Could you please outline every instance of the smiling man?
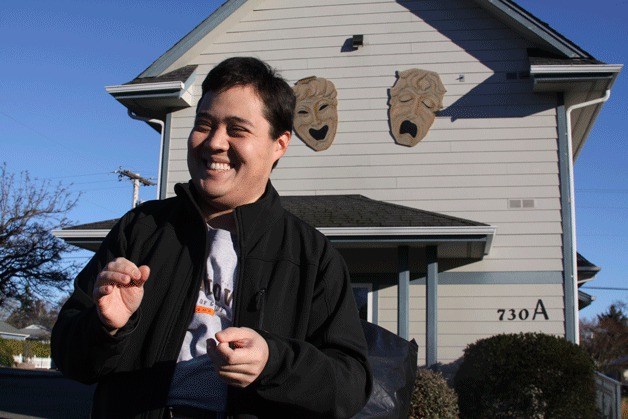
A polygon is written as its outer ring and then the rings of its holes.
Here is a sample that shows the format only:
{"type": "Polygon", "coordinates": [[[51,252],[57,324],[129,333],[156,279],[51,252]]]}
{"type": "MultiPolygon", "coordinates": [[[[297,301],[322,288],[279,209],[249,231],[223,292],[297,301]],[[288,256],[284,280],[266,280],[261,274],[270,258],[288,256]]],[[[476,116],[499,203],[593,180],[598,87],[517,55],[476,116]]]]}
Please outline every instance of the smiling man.
{"type": "Polygon", "coordinates": [[[61,311],[52,336],[53,359],[65,375],[86,383],[97,382],[92,417],[325,417],[351,417],[368,399],[371,381],[363,335],[344,261],[325,237],[281,207],[280,199],[269,180],[272,169],[287,150],[291,137],[295,98],[291,88],[268,65],[254,58],[231,58],[217,65],[205,78],[194,124],[188,140],[189,183],[175,186],[176,197],[144,204],[126,214],[111,231],[96,254],[75,280],[75,291],[61,311]]]}

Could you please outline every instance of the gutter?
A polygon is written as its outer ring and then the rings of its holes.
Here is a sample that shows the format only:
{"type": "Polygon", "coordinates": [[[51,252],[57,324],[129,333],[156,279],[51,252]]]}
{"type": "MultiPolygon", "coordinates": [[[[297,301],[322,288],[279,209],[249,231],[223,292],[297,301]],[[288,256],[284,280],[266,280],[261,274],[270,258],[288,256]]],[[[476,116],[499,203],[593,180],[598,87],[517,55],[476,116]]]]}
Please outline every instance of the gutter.
{"type": "Polygon", "coordinates": [[[430,241],[434,237],[438,237],[446,241],[446,237],[459,238],[462,236],[485,236],[485,242],[484,255],[488,255],[492,247],[493,239],[496,233],[496,227],[492,226],[477,226],[463,227],[460,226],[456,227],[321,227],[316,229],[328,237],[344,237],[348,238],[369,237],[376,240],[380,238],[385,241],[403,242],[405,237],[408,241],[420,241],[419,237],[422,236],[430,241]]]}
{"type": "MultiPolygon", "coordinates": [[[[165,130],[165,125],[164,121],[158,119],[142,117],[135,114],[128,108],[128,115],[133,119],[155,124],[160,126],[160,134],[159,157],[158,161],[157,192],[156,199],[160,199],[161,191],[161,176],[163,160],[163,153],[165,130]]],[[[184,84],[179,82],[182,86],[184,84]]]]}
{"type": "Polygon", "coordinates": [[[559,65],[546,64],[542,65],[530,65],[530,71],[531,75],[542,74],[568,74],[573,73],[577,74],[582,73],[594,74],[603,73],[601,74],[610,73],[619,73],[624,65],[617,64],[585,64],[559,65]]]}
{"type": "Polygon", "coordinates": [[[128,94],[135,94],[143,92],[168,91],[179,91],[183,90],[185,86],[183,82],[179,81],[173,81],[171,82],[143,83],[129,84],[106,86],[105,89],[112,96],[128,94]]]}
{"type": "Polygon", "coordinates": [[[104,239],[111,229],[101,229],[79,230],[67,230],[59,229],[57,230],[52,230],[51,233],[56,237],[62,239],[85,238],[104,239]]]}
{"type": "MultiPolygon", "coordinates": [[[[570,214],[572,230],[572,267],[574,287],[574,302],[578,301],[577,258],[576,228],[575,199],[574,172],[571,119],[571,114],[574,110],[600,103],[606,102],[610,96],[610,89],[608,89],[603,97],[584,102],[570,106],[566,111],[567,138],[568,156],[568,168],[570,195],[570,214]]],[[[579,344],[579,321],[574,321],[575,333],[575,343],[579,344]]],[[[577,304],[574,304],[574,320],[578,319],[578,309],[577,304]]]]}

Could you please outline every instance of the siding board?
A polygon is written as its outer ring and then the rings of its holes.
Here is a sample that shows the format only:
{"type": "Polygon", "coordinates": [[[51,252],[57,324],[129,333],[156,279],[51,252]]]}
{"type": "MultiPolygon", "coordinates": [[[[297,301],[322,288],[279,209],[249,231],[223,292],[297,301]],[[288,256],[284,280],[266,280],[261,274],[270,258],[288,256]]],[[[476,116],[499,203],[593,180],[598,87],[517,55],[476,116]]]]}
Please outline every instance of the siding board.
{"type": "MultiPolygon", "coordinates": [[[[473,3],[457,0],[426,0],[405,2],[358,0],[265,0],[217,36],[208,36],[203,42],[202,53],[189,62],[198,65],[196,82],[200,84],[211,67],[223,59],[235,55],[255,55],[270,62],[291,84],[304,77],[315,75],[332,79],[338,90],[339,126],[334,144],[326,152],[314,153],[295,136],[289,149],[272,176],[274,184],[283,195],[358,193],[373,198],[489,223],[499,228],[492,251],[483,261],[459,268],[455,271],[561,271],[562,265],[555,95],[533,93],[528,79],[507,80],[507,72],[525,72],[529,67],[526,50],[531,44],[473,3]],[[396,82],[395,72],[414,67],[438,72],[447,90],[444,100],[445,108],[437,117],[426,138],[413,148],[396,145],[390,135],[388,123],[388,90],[396,82]],[[524,211],[507,210],[510,198],[533,198],[536,208],[524,211]],[[356,51],[341,52],[344,42],[355,33],[364,34],[365,45],[356,51]]],[[[187,179],[186,142],[193,120],[194,108],[174,113],[172,120],[169,186],[187,179]]],[[[396,315],[388,324],[396,328],[396,315]]]]}

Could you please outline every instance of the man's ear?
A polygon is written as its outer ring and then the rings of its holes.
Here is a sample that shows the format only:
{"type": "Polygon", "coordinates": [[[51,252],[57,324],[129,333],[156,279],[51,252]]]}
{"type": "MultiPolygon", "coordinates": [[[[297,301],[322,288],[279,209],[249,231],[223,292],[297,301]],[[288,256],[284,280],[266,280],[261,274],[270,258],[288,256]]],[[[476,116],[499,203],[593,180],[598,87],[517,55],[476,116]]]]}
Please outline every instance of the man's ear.
{"type": "Polygon", "coordinates": [[[275,161],[279,160],[286,152],[291,139],[291,132],[286,131],[280,135],[274,142],[274,147],[275,161]]]}

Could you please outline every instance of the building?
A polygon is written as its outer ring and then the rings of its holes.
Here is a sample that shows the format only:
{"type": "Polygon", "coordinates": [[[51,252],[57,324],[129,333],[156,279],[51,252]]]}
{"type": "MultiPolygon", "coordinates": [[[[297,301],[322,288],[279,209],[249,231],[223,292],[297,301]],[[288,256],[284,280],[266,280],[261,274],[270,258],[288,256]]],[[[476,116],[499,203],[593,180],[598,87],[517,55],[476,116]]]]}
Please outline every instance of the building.
{"type": "Polygon", "coordinates": [[[30,334],[25,333],[9,324],[3,321],[0,321],[0,339],[22,340],[26,340],[30,334]]]}
{"type": "MultiPolygon", "coordinates": [[[[578,340],[578,266],[573,199],[573,164],[622,66],[602,63],[510,0],[343,0],[339,1],[229,0],[130,82],[106,88],[128,110],[131,117],[143,119],[161,133],[159,197],[172,196],[174,183],[187,181],[186,143],[204,77],[215,64],[232,55],[257,56],[272,65],[292,84],[312,76],[333,82],[338,106],[334,140],[320,149],[296,135],[271,178],[287,207],[326,234],[342,252],[348,264],[364,317],[405,337],[416,339],[420,347],[419,364],[454,363],[468,343],[499,333],[536,331],[578,340]],[[404,74],[411,69],[436,73],[445,91],[425,105],[437,111],[424,137],[407,142],[398,130],[411,133],[413,127],[397,127],[392,106],[404,74]]],[[[85,225],[55,233],[74,244],[95,248],[113,223],[109,221],[85,225]]]]}

